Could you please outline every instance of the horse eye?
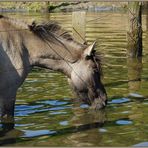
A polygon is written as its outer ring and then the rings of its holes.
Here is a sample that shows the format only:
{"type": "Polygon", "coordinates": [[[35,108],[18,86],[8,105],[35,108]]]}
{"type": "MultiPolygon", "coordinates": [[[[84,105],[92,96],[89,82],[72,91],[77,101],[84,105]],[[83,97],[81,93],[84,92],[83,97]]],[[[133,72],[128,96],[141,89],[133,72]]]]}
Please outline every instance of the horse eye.
{"type": "Polygon", "coordinates": [[[92,69],[96,72],[98,72],[98,68],[96,68],[92,69]]]}
{"type": "Polygon", "coordinates": [[[92,56],[87,55],[85,58],[87,60],[93,59],[92,58],[92,56]]]}

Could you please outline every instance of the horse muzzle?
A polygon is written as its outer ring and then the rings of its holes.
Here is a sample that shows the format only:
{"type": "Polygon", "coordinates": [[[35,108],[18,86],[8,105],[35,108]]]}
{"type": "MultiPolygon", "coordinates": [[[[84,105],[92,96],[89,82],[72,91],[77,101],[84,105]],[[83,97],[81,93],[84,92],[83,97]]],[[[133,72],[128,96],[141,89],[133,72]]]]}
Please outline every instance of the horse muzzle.
{"type": "Polygon", "coordinates": [[[91,107],[89,108],[97,110],[105,108],[107,104],[107,96],[105,93],[104,95],[94,99],[92,103],[91,102],[91,107]]]}

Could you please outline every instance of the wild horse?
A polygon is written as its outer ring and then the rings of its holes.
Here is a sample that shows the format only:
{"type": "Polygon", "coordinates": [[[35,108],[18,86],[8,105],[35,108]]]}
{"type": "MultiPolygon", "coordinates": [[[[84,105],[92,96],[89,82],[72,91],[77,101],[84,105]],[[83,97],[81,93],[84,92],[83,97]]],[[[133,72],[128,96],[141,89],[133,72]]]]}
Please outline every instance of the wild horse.
{"type": "Polygon", "coordinates": [[[0,15],[0,99],[1,117],[3,118],[14,117],[14,109],[17,89],[21,86],[28,74],[34,66],[50,69],[61,72],[67,76],[69,82],[77,96],[87,103],[93,108],[98,109],[102,108],[106,105],[107,101],[107,97],[105,89],[101,81],[101,63],[99,54],[94,51],[95,43],[89,46],[81,44],[75,41],[70,34],[60,27],[57,23],[50,21],[47,23],[37,24],[34,22],[30,25],[29,25],[18,20],[7,17],[0,15]]]}

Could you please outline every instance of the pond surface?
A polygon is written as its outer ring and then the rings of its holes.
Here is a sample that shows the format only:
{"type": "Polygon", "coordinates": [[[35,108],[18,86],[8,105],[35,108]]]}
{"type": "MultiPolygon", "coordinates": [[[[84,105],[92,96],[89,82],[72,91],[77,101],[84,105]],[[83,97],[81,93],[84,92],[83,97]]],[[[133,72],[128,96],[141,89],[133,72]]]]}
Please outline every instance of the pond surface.
{"type": "MultiPolygon", "coordinates": [[[[31,72],[21,88],[18,90],[15,112],[15,129],[6,133],[0,134],[0,145],[9,146],[79,146],[132,146],[141,143],[147,144],[148,140],[148,72],[148,25],[146,21],[146,15],[143,15],[143,59],[126,59],[126,46],[127,14],[118,12],[88,12],[86,18],[87,23],[86,26],[86,40],[90,43],[97,39],[97,50],[103,54],[103,69],[104,75],[103,79],[108,95],[108,105],[105,110],[97,111],[90,111],[87,105],[84,104],[74,97],[70,89],[65,76],[59,73],[36,68],[31,72]],[[98,19],[91,21],[96,18],[98,19]]],[[[55,20],[61,23],[63,27],[71,32],[72,30],[72,20],[71,13],[62,13],[40,14],[36,13],[32,14],[28,13],[14,13],[10,16],[19,18],[31,22],[34,18],[40,21],[45,20],[55,20]]],[[[0,124],[0,132],[2,133],[1,128],[0,124]]]]}

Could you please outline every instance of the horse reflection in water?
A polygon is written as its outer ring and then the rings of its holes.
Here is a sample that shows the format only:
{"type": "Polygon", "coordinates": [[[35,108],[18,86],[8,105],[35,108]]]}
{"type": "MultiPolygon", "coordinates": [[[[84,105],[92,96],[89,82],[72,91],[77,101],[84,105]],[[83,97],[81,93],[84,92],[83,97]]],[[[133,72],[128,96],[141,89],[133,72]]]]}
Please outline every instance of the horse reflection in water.
{"type": "Polygon", "coordinates": [[[81,44],[75,41],[72,36],[62,29],[57,23],[50,21],[47,23],[37,24],[34,22],[30,25],[26,24],[15,19],[10,18],[0,15],[0,74],[0,101],[1,115],[2,119],[7,119],[14,116],[14,109],[17,89],[21,86],[28,74],[34,66],[36,66],[61,72],[67,76],[69,82],[77,96],[82,99],[85,103],[89,104],[92,108],[96,109],[100,109],[106,106],[107,101],[107,97],[105,89],[101,81],[101,63],[99,54],[94,51],[95,43],[89,46],[81,44]]]}
{"type": "MultiPolygon", "coordinates": [[[[32,144],[32,138],[38,136],[36,137],[50,135],[50,137],[53,136],[60,136],[62,141],[62,145],[69,144],[67,145],[86,146],[91,146],[92,142],[97,139],[98,143],[102,138],[102,137],[100,133],[98,132],[98,128],[101,128],[106,122],[111,124],[112,126],[115,121],[107,121],[107,114],[106,110],[84,110],[80,108],[75,107],[71,110],[73,111],[74,115],[69,121],[72,123],[71,126],[66,127],[64,128],[60,128],[56,129],[56,131],[50,134],[46,132],[44,134],[44,129],[41,134],[41,131],[40,134],[42,135],[38,135],[38,129],[37,129],[33,132],[37,132],[31,139],[29,134],[27,134],[28,129],[27,131],[26,127],[25,130],[21,130],[17,128],[12,130],[9,126],[12,126],[5,123],[2,131],[0,131],[0,145],[2,145],[2,146],[18,142],[18,138],[20,139],[19,142],[23,142],[22,143],[27,141],[30,146],[30,141],[32,144]],[[98,134],[96,135],[94,139],[94,133],[98,134]],[[81,111],[81,115],[79,114],[81,111]],[[87,143],[86,141],[87,138],[87,143]]],[[[49,138],[44,141],[45,143],[49,143],[53,146],[57,146],[59,139],[56,138],[53,142],[53,138],[49,138]]],[[[49,131],[49,128],[53,129],[52,125],[47,128],[49,131]]],[[[43,143],[42,143],[43,145],[45,144],[43,143]]]]}

